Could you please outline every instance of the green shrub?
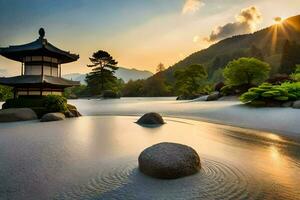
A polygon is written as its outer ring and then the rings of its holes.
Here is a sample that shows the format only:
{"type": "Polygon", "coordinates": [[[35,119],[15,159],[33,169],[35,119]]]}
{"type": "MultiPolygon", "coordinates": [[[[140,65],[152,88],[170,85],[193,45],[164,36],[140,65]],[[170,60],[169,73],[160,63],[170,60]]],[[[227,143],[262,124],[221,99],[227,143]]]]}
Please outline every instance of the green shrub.
{"type": "Polygon", "coordinates": [[[67,99],[61,96],[55,95],[48,95],[45,100],[44,102],[44,106],[48,112],[61,112],[63,113],[67,111],[67,99]]]}
{"type": "Polygon", "coordinates": [[[225,95],[226,96],[234,94],[234,86],[232,85],[227,85],[221,88],[221,94],[225,95]]]}
{"type": "Polygon", "coordinates": [[[44,107],[44,102],[46,98],[45,96],[35,96],[37,97],[31,96],[24,96],[14,99],[7,99],[5,103],[2,106],[3,109],[14,108],[25,108],[40,107],[44,107]]]}
{"type": "Polygon", "coordinates": [[[300,99],[300,82],[294,83],[288,82],[286,82],[280,85],[273,85],[266,83],[263,84],[258,87],[252,88],[250,89],[240,97],[240,100],[244,103],[249,103],[252,105],[263,105],[272,102],[292,101],[300,99]]]}
{"type": "Polygon", "coordinates": [[[265,92],[260,95],[263,97],[267,97],[265,98],[272,97],[276,97],[281,95],[282,94],[278,91],[270,89],[272,90],[265,92]]]}
{"type": "Polygon", "coordinates": [[[242,102],[247,102],[252,101],[258,98],[259,97],[259,93],[249,91],[249,92],[244,93],[240,98],[242,102]]]}
{"type": "Polygon", "coordinates": [[[12,88],[7,86],[4,86],[0,85],[0,101],[4,101],[8,99],[13,97],[13,95],[12,88]]]}
{"type": "Polygon", "coordinates": [[[296,69],[295,72],[290,75],[290,78],[295,81],[300,81],[300,65],[296,65],[296,69]]]}
{"type": "Polygon", "coordinates": [[[221,90],[221,94],[225,96],[234,95],[238,95],[242,94],[247,91],[250,90],[248,89],[254,86],[252,85],[245,84],[241,85],[229,85],[231,84],[224,86],[221,90]]]}
{"type": "Polygon", "coordinates": [[[51,112],[61,112],[63,113],[67,111],[67,101],[65,97],[54,95],[49,95],[47,96],[25,96],[14,99],[8,99],[2,106],[3,109],[14,108],[31,108],[36,112],[38,116],[51,112]]]}
{"type": "Polygon", "coordinates": [[[261,94],[267,91],[267,89],[257,88],[252,88],[248,90],[250,91],[248,92],[252,92],[256,93],[261,94]]]}

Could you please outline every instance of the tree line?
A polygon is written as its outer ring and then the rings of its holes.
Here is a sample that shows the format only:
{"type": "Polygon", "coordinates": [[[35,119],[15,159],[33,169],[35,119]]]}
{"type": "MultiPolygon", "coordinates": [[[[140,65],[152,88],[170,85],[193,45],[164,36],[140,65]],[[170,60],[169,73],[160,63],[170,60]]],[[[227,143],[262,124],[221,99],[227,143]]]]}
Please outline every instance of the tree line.
{"type": "MultiPolygon", "coordinates": [[[[114,74],[117,69],[117,63],[109,53],[104,51],[95,52],[90,59],[92,64],[87,66],[93,68],[92,72],[86,77],[87,86],[81,90],[75,91],[79,96],[83,94],[88,95],[100,95],[105,91],[112,91],[126,97],[153,97],[182,95],[187,98],[191,98],[203,94],[207,94],[215,90],[215,86],[217,82],[213,80],[212,74],[218,74],[216,80],[223,80],[225,85],[240,85],[249,86],[256,85],[269,78],[270,71],[271,67],[268,63],[264,62],[264,56],[262,51],[253,44],[249,49],[251,57],[245,57],[243,52],[236,53],[230,57],[225,55],[217,57],[213,63],[211,68],[207,70],[202,64],[194,64],[175,71],[173,75],[175,81],[166,81],[164,73],[166,69],[162,63],[159,63],[156,70],[156,74],[149,78],[144,80],[131,80],[126,83],[116,78],[114,74]]],[[[300,51],[300,45],[294,42],[286,41],[282,51],[282,57],[278,73],[287,76],[295,72],[296,65],[300,63],[299,55],[300,51]]]]}
{"type": "MultiPolygon", "coordinates": [[[[246,85],[250,86],[259,84],[261,82],[266,80],[269,76],[271,66],[264,61],[264,56],[260,49],[253,44],[250,49],[251,54],[251,58],[244,57],[244,52],[237,53],[229,57],[225,55],[216,57],[211,68],[208,69],[200,64],[194,64],[180,69],[173,72],[173,81],[167,81],[165,77],[165,66],[161,63],[159,63],[156,70],[156,74],[149,78],[144,80],[131,80],[125,84],[123,80],[116,78],[115,73],[118,69],[117,65],[118,63],[108,52],[101,50],[96,52],[89,58],[91,63],[86,66],[92,69],[90,73],[86,75],[86,81],[87,85],[78,86],[66,89],[64,95],[69,98],[97,96],[101,96],[108,94],[112,97],[117,97],[121,96],[128,97],[150,97],[173,96],[182,96],[185,98],[193,98],[200,95],[207,94],[217,89],[214,87],[221,84],[216,82],[222,80],[227,86],[246,85]]],[[[295,42],[286,41],[282,50],[282,56],[280,66],[278,73],[294,80],[300,80],[300,70],[296,67],[300,62],[300,45],[295,42]]],[[[0,86],[0,100],[4,100],[11,97],[12,93],[8,87],[0,86]]]]}

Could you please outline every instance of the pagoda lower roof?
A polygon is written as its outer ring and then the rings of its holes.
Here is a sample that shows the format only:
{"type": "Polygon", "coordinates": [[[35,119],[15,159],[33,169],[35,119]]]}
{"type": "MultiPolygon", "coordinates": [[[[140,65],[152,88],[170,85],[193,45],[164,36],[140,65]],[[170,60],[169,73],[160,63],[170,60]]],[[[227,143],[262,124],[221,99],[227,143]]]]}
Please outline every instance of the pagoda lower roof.
{"type": "Polygon", "coordinates": [[[58,87],[68,87],[81,85],[79,81],[74,81],[58,77],[49,76],[45,75],[41,76],[42,75],[22,75],[24,76],[6,77],[0,78],[0,84],[10,86],[19,86],[17,87],[24,86],[44,85],[52,85],[58,87]]]}
{"type": "Polygon", "coordinates": [[[75,61],[79,59],[79,55],[75,54],[71,54],[70,52],[64,51],[56,47],[50,43],[45,39],[41,37],[36,40],[36,41],[26,44],[21,45],[11,46],[4,48],[0,48],[0,55],[1,55],[9,59],[17,61],[22,62],[25,56],[46,56],[53,57],[59,59],[60,63],[60,64],[67,63],[75,61]]]}

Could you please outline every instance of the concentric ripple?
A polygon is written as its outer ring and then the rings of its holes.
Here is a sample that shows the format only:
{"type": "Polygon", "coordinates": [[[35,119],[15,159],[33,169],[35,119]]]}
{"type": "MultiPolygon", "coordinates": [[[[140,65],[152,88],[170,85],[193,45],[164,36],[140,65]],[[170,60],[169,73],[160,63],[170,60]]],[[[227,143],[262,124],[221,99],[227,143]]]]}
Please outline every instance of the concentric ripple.
{"type": "Polygon", "coordinates": [[[136,163],[131,162],[130,164],[121,166],[117,168],[113,168],[100,174],[86,185],[75,187],[72,191],[59,195],[57,199],[106,199],[141,199],[145,200],[150,199],[222,199],[257,199],[260,192],[260,187],[258,183],[254,181],[253,177],[249,177],[236,167],[213,160],[202,159],[202,169],[198,174],[180,179],[170,180],[164,180],[154,179],[141,174],[137,168],[136,163]]]}

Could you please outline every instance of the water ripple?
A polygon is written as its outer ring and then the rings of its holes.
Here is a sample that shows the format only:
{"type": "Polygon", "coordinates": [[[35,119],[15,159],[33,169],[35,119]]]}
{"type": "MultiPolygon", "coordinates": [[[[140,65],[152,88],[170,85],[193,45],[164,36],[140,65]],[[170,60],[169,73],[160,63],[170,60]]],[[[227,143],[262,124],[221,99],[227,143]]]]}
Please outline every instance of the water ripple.
{"type": "Polygon", "coordinates": [[[203,167],[199,173],[195,175],[175,180],[159,180],[148,177],[139,172],[135,162],[126,165],[122,165],[116,168],[112,168],[100,174],[88,182],[88,184],[77,187],[75,187],[72,191],[64,193],[58,196],[57,199],[86,199],[101,200],[114,199],[118,200],[125,199],[141,199],[145,200],[156,199],[219,199],[227,200],[232,199],[258,199],[260,194],[260,186],[253,178],[246,174],[241,170],[231,165],[212,160],[204,159],[206,160],[202,160],[202,167],[203,167]]]}

